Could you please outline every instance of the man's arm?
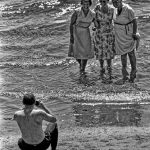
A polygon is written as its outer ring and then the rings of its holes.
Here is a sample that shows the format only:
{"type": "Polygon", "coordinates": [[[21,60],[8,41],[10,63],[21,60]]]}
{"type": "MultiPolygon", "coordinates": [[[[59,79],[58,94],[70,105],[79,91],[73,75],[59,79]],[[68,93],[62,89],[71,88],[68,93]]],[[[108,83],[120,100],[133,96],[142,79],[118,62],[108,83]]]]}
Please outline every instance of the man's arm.
{"type": "Polygon", "coordinates": [[[56,117],[55,117],[52,115],[45,112],[43,112],[42,115],[43,120],[53,123],[56,123],[57,120],[56,117]]]}
{"type": "Polygon", "coordinates": [[[45,106],[43,102],[39,101],[39,104],[35,106],[45,111],[46,113],[51,114],[52,114],[49,109],[45,106]]]}
{"type": "Polygon", "coordinates": [[[44,120],[49,122],[54,123],[58,120],[56,120],[56,116],[55,118],[54,116],[50,110],[41,102],[39,102],[39,105],[37,107],[43,110],[42,117],[44,120]]]}

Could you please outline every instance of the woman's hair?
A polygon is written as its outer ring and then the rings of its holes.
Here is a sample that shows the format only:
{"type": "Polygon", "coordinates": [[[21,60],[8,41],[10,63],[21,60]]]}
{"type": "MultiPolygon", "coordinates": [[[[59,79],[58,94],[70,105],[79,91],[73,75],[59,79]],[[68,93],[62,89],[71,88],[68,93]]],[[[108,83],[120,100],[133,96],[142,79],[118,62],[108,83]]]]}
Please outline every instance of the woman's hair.
{"type": "MultiPolygon", "coordinates": [[[[90,6],[92,5],[92,0],[89,0],[90,6]]],[[[84,0],[81,0],[81,5],[82,5],[84,0]]]]}
{"type": "Polygon", "coordinates": [[[23,101],[22,101],[24,105],[31,105],[35,104],[35,96],[32,94],[28,94],[30,93],[26,94],[25,94],[23,98],[23,101]]]}
{"type": "Polygon", "coordinates": [[[106,1],[109,2],[109,0],[106,1]]]}

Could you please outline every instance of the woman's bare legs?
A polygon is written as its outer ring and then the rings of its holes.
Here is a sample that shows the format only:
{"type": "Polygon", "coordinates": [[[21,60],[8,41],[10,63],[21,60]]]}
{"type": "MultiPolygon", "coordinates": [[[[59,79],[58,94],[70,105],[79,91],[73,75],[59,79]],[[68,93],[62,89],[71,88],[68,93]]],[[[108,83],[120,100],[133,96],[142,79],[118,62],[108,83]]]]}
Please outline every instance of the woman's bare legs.
{"type": "Polygon", "coordinates": [[[103,83],[107,83],[108,84],[112,83],[112,70],[111,61],[112,63],[111,59],[108,59],[107,62],[108,78],[108,79],[105,80],[104,77],[105,72],[104,65],[104,60],[100,59],[99,62],[100,60],[100,69],[101,67],[100,72],[100,78],[101,78],[103,83]]]}
{"type": "Polygon", "coordinates": [[[85,70],[87,63],[87,59],[81,59],[81,66],[80,71],[81,73],[85,72],[85,70]]]}
{"type": "Polygon", "coordinates": [[[110,59],[107,60],[107,64],[108,76],[108,83],[112,83],[112,62],[111,64],[112,60],[110,59]]]}
{"type": "Polygon", "coordinates": [[[101,59],[99,60],[100,64],[100,77],[103,81],[104,77],[105,70],[104,67],[104,60],[101,59]]]}

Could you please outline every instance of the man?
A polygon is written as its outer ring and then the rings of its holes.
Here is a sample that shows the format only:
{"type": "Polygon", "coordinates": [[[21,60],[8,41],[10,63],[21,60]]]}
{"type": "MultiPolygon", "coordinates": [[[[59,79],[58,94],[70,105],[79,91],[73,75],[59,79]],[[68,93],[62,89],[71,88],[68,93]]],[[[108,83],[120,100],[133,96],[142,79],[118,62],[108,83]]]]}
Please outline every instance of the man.
{"type": "Polygon", "coordinates": [[[24,107],[23,109],[16,112],[15,111],[14,118],[12,118],[16,121],[19,127],[22,134],[22,139],[21,137],[18,141],[19,148],[22,150],[47,150],[51,143],[51,148],[52,150],[56,150],[57,143],[58,139],[58,131],[57,126],[56,119],[44,105],[42,102],[36,101],[34,95],[32,94],[25,94],[23,98],[23,103],[24,107]],[[44,132],[42,128],[42,124],[43,120],[50,122],[52,124],[50,128],[50,123],[48,126],[45,132],[44,132]],[[34,109],[35,105],[38,109],[34,109]]]}

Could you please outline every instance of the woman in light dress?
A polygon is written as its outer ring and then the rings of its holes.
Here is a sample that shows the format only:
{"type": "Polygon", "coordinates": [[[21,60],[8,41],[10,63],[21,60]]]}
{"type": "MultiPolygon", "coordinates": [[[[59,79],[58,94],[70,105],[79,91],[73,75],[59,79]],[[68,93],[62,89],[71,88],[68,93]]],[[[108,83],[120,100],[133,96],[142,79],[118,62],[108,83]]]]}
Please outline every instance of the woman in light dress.
{"type": "Polygon", "coordinates": [[[122,80],[122,84],[129,80],[129,82],[134,82],[134,80],[136,77],[136,70],[137,72],[136,66],[136,62],[135,49],[138,47],[139,43],[139,39],[140,37],[138,33],[137,32],[137,22],[134,11],[129,5],[122,2],[122,0],[112,0],[112,2],[115,8],[117,8],[117,9],[114,19],[115,40],[115,50],[117,55],[121,55],[122,71],[122,76],[123,76],[122,80]],[[128,54],[131,66],[130,78],[128,78],[128,74],[129,75],[126,68],[127,68],[127,56],[128,54]]]}
{"type": "Polygon", "coordinates": [[[112,59],[113,59],[115,54],[114,43],[114,39],[113,22],[112,23],[113,19],[114,8],[108,4],[109,0],[99,0],[100,4],[98,4],[95,8],[95,22],[96,30],[94,33],[94,42],[96,59],[98,59],[100,63],[100,77],[102,78],[102,82],[106,83],[112,83],[112,59]],[[105,71],[104,64],[104,60],[105,60],[107,61],[107,65],[108,77],[106,81],[104,77],[105,71]]]}
{"type": "Polygon", "coordinates": [[[91,38],[90,31],[89,27],[94,20],[95,16],[90,7],[92,5],[92,1],[90,0],[81,0],[81,8],[78,9],[74,11],[73,15],[71,16],[70,31],[70,43],[72,44],[73,50],[73,57],[76,58],[76,59],[79,64],[80,68],[80,72],[82,73],[86,70],[85,69],[87,63],[87,60],[92,58],[94,57],[94,53],[93,51],[91,38]]]}

